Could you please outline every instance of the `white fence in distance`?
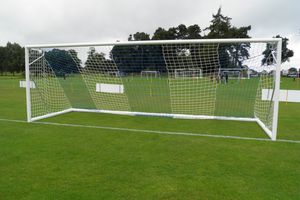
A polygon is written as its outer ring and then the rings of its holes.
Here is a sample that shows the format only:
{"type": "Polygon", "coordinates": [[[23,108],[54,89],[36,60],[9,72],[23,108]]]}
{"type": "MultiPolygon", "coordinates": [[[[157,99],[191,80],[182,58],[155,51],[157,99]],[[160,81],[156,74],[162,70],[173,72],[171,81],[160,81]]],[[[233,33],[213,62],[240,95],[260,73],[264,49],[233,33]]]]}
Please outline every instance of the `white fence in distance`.
{"type": "MultiPolygon", "coordinates": [[[[279,101],[284,102],[294,102],[299,103],[300,101],[300,90],[280,90],[280,96],[279,101]]],[[[262,100],[271,100],[272,98],[273,93],[273,89],[262,89],[262,100]]]]}
{"type": "MultiPolygon", "coordinates": [[[[21,80],[20,82],[19,80],[19,87],[22,88],[26,88],[26,81],[25,80],[21,80]]],[[[32,81],[30,81],[30,88],[36,88],[36,86],[34,82],[32,81]]]]}
{"type": "Polygon", "coordinates": [[[111,93],[122,93],[120,94],[124,93],[124,87],[123,85],[115,84],[111,84],[97,83],[96,86],[96,92],[111,93]]]}

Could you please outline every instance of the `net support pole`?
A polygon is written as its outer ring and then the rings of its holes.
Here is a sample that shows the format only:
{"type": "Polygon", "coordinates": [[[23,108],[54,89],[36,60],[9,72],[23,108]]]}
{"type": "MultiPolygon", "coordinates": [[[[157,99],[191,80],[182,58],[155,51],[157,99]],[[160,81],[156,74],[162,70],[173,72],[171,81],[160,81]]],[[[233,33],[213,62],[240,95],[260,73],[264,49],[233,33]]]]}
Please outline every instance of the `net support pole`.
{"type": "Polygon", "coordinates": [[[281,70],[281,66],[282,44],[282,39],[280,39],[277,43],[276,62],[275,78],[274,99],[274,105],[273,116],[272,131],[272,135],[271,139],[274,140],[276,140],[277,134],[278,120],[279,106],[279,102],[280,84],[280,79],[281,73],[280,75],[281,70]]]}
{"type": "Polygon", "coordinates": [[[27,117],[27,121],[30,122],[31,122],[31,108],[30,91],[30,79],[29,62],[29,50],[26,46],[25,48],[25,70],[26,86],[26,101],[27,117]]]}

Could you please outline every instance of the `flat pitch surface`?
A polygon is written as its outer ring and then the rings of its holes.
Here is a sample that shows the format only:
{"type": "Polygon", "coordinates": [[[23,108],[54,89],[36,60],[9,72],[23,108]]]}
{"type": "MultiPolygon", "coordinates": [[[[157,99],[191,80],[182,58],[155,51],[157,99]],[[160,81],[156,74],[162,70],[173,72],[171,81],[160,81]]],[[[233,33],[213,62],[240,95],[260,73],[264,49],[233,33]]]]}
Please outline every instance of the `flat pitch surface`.
{"type": "MultiPolygon", "coordinates": [[[[178,120],[165,118],[135,117],[86,113],[71,113],[44,120],[44,122],[85,125],[81,127],[63,126],[55,124],[25,123],[25,90],[18,87],[19,78],[0,77],[0,149],[0,199],[180,199],[298,199],[300,195],[300,143],[284,142],[283,140],[300,141],[300,104],[294,103],[281,103],[280,108],[278,142],[178,135],[159,134],[158,132],[177,132],[258,138],[267,138],[259,127],[254,123],[205,120],[178,120]],[[133,131],[142,129],[158,131],[154,132],[133,131]],[[94,128],[99,125],[103,128],[94,128]],[[7,119],[20,121],[7,121],[7,119]]],[[[300,89],[300,83],[291,79],[282,79],[282,89],[300,89]]]]}

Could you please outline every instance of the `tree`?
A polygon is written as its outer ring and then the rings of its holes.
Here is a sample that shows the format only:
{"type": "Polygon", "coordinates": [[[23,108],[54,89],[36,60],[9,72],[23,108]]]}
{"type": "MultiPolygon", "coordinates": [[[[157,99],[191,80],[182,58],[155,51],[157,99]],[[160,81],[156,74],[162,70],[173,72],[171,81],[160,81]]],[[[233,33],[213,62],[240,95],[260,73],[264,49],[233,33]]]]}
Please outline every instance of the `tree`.
{"type": "Polygon", "coordinates": [[[213,19],[210,21],[211,23],[209,27],[205,28],[205,30],[209,30],[210,31],[205,38],[228,38],[229,36],[229,31],[231,27],[231,23],[230,22],[231,18],[223,15],[221,12],[221,7],[220,7],[215,15],[213,13],[213,19]]]}
{"type": "MultiPolygon", "coordinates": [[[[162,49],[161,45],[137,45],[133,46],[129,45],[127,46],[114,46],[110,54],[110,58],[114,60],[120,71],[124,73],[139,73],[143,70],[156,70],[161,72],[165,72],[165,68],[162,69],[158,66],[165,66],[163,58],[162,49]]],[[[127,41],[137,41],[150,40],[150,35],[144,32],[136,32],[134,35],[130,34],[127,41]]],[[[167,31],[161,28],[158,28],[157,35],[153,35],[158,39],[170,39],[174,37],[174,33],[170,33],[173,31],[167,31]]]]}
{"type": "Polygon", "coordinates": [[[202,38],[201,33],[201,28],[196,24],[192,25],[190,25],[187,29],[188,34],[186,39],[200,39],[202,38]]]}
{"type": "Polygon", "coordinates": [[[248,31],[252,30],[251,29],[251,25],[247,26],[239,27],[232,26],[231,22],[232,18],[223,15],[221,7],[217,10],[217,14],[212,14],[213,18],[210,22],[212,23],[204,30],[209,30],[208,34],[204,37],[207,38],[211,38],[209,39],[218,38],[249,38],[248,31]]]}
{"type": "MultiPolygon", "coordinates": [[[[150,40],[164,40],[187,39],[214,38],[249,38],[248,31],[251,31],[251,26],[236,27],[231,25],[231,18],[223,15],[221,12],[221,8],[219,8],[217,14],[213,15],[210,26],[206,28],[210,32],[203,38],[201,34],[202,31],[198,24],[187,26],[181,23],[176,27],[171,27],[167,29],[160,27],[157,28],[150,40]]],[[[115,61],[119,69],[125,72],[137,72],[144,69],[153,69],[158,68],[161,70],[166,70],[163,54],[162,45],[138,45],[134,46],[128,45],[130,46],[114,46],[111,52],[111,56],[115,61]],[[158,62],[154,62],[155,59],[158,62]]],[[[222,68],[235,67],[241,67],[244,59],[249,58],[250,43],[243,43],[239,44],[221,44],[215,47],[219,52],[220,58],[219,62],[222,68]]],[[[195,55],[200,53],[207,54],[206,48],[211,48],[204,45],[190,47],[182,45],[171,47],[170,46],[167,53],[176,56],[184,62],[189,62],[189,59],[195,55]]],[[[128,41],[147,40],[150,38],[149,34],[142,32],[137,32],[137,33],[129,35],[128,41]]]]}
{"type": "MultiPolygon", "coordinates": [[[[282,55],[281,63],[283,63],[290,60],[288,59],[294,56],[294,52],[287,47],[289,39],[285,37],[280,37],[282,36],[278,35],[273,38],[282,38],[282,55]]],[[[263,53],[264,58],[262,60],[262,64],[269,65],[271,65],[275,63],[275,57],[273,57],[277,55],[273,55],[273,51],[275,50],[275,47],[271,44],[268,43],[264,52],[263,53]]]]}
{"type": "MultiPolygon", "coordinates": [[[[173,28],[171,28],[172,31],[173,29],[174,34],[177,40],[178,39],[187,39],[188,37],[188,31],[187,27],[183,24],[178,25],[175,29],[175,27],[173,28]]],[[[169,30],[170,32],[170,28],[169,30]]]]}
{"type": "Polygon", "coordinates": [[[11,72],[14,76],[17,71],[17,73],[23,71],[24,71],[25,62],[24,61],[24,48],[22,48],[19,44],[15,43],[11,43],[9,41],[4,49],[2,49],[2,68],[3,72],[11,72]]]}
{"type": "Polygon", "coordinates": [[[136,32],[133,36],[131,35],[129,36],[128,41],[134,41],[132,40],[137,41],[150,40],[150,35],[144,32],[136,32]]]}
{"type": "Polygon", "coordinates": [[[153,36],[152,39],[153,40],[158,40],[185,39],[200,39],[201,37],[201,31],[200,27],[196,24],[186,27],[186,25],[182,24],[181,24],[176,27],[171,27],[167,30],[164,29],[160,27],[155,31],[153,36]]]}
{"type": "Polygon", "coordinates": [[[70,49],[69,51],[68,49],[68,54],[71,55],[71,56],[73,60],[77,65],[79,68],[82,62],[78,57],[78,52],[76,50],[72,49],[70,49]]]}
{"type": "Polygon", "coordinates": [[[95,71],[100,73],[105,71],[107,70],[106,67],[105,63],[110,62],[105,58],[105,54],[102,52],[97,52],[95,48],[91,46],[88,52],[88,56],[86,61],[85,64],[84,70],[91,71],[95,71]]]}
{"type": "Polygon", "coordinates": [[[170,28],[168,31],[163,28],[160,27],[156,29],[153,36],[152,35],[152,40],[169,40],[176,39],[175,32],[174,28],[170,28]]]}
{"type": "Polygon", "coordinates": [[[291,74],[297,74],[298,70],[296,69],[298,68],[292,67],[288,69],[288,73],[291,74]]]}
{"type": "MultiPolygon", "coordinates": [[[[50,51],[46,51],[45,54],[45,58],[48,62],[48,64],[49,64],[56,75],[57,76],[61,77],[61,76],[65,77],[66,74],[78,73],[78,63],[76,63],[73,57],[73,54],[77,56],[77,52],[74,50],[69,50],[72,54],[69,52],[65,50],[57,49],[53,49],[50,51]]],[[[77,61],[81,62],[77,57],[77,61]]]]}
{"type": "MultiPolygon", "coordinates": [[[[213,14],[213,19],[211,20],[211,24],[204,30],[209,30],[209,31],[205,38],[249,38],[248,31],[251,31],[251,26],[247,26],[239,27],[232,26],[231,22],[232,18],[223,15],[220,7],[217,12],[217,14],[213,14]]],[[[223,57],[220,61],[221,68],[236,67],[241,67],[242,63],[242,60],[249,58],[250,43],[241,43],[237,44],[221,44],[219,47],[219,55],[223,57]]]]}
{"type": "Polygon", "coordinates": [[[112,59],[113,59],[119,70],[124,73],[138,73],[138,74],[143,70],[154,70],[162,72],[166,72],[165,64],[162,51],[162,47],[159,45],[137,45],[119,46],[115,45],[110,53],[111,60],[112,59]]]}
{"type": "Polygon", "coordinates": [[[2,76],[5,70],[5,64],[4,66],[5,63],[4,62],[6,54],[5,49],[6,51],[5,47],[0,47],[0,72],[2,76]]]}

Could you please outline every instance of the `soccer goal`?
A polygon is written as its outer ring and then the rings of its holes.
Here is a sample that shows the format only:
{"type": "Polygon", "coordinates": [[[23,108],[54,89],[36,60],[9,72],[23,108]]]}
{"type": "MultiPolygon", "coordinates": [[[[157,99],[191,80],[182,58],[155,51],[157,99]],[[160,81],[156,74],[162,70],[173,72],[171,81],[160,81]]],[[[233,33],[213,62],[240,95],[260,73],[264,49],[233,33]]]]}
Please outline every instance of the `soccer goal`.
{"type": "Polygon", "coordinates": [[[151,78],[156,78],[160,76],[160,72],[158,71],[144,70],[140,73],[142,78],[143,77],[144,77],[148,79],[151,78]]]}
{"type": "Polygon", "coordinates": [[[175,78],[202,78],[202,69],[200,68],[183,68],[179,69],[175,69],[174,76],[175,74],[175,78]]]}
{"type": "Polygon", "coordinates": [[[118,71],[108,71],[107,74],[108,76],[115,77],[120,77],[121,75],[122,74],[118,71]]]}
{"type": "Polygon", "coordinates": [[[81,43],[61,44],[29,45],[25,46],[26,80],[27,115],[28,123],[34,121],[70,112],[90,112],[129,115],[136,115],[157,116],[190,119],[206,119],[248,121],[256,122],[272,140],[276,140],[277,126],[282,40],[277,38],[268,39],[210,39],[188,40],[148,41],[137,41],[102,43],[81,43]],[[240,84],[218,84],[220,69],[241,67],[246,66],[251,70],[257,71],[259,75],[250,79],[246,79],[240,84]],[[160,73],[164,75],[150,82],[145,77],[151,76],[158,77],[160,73]]]}

